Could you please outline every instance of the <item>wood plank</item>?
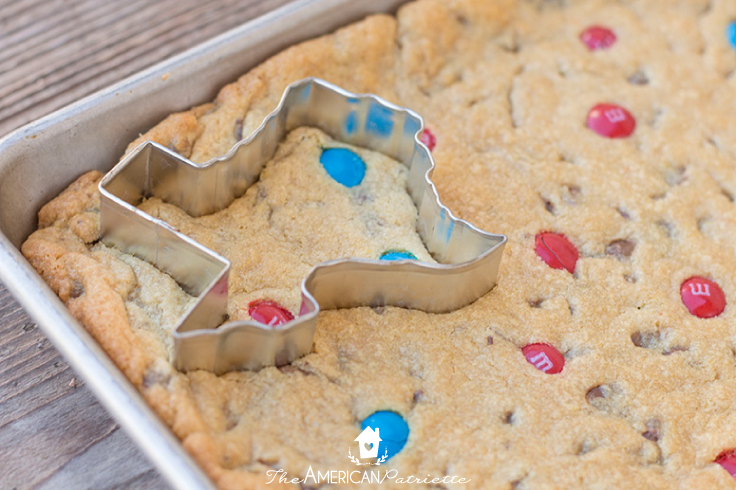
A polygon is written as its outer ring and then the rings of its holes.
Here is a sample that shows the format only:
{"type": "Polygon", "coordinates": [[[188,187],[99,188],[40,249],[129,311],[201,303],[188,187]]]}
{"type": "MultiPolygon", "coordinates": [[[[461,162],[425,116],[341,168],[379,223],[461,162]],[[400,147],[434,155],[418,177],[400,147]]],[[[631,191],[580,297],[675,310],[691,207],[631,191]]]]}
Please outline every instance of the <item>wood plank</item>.
{"type": "MultiPolygon", "coordinates": [[[[90,23],[90,29],[103,27],[111,24],[115,25],[117,15],[119,21],[147,2],[141,0],[128,2],[117,8],[113,5],[106,4],[97,11],[88,11],[84,9],[84,0],[79,0],[80,10],[71,9],[65,10],[64,15],[57,18],[53,26],[44,30],[42,25],[35,25],[8,35],[3,41],[6,47],[0,58],[0,70],[7,79],[16,79],[23,73],[23,69],[28,70],[35,67],[34,60],[39,58],[52,51],[61,57],[69,51],[71,41],[90,35],[86,33],[78,33],[75,38],[68,34],[69,30],[78,22],[90,23]],[[56,49],[53,42],[64,35],[65,43],[56,49]],[[12,71],[6,71],[14,68],[20,68],[12,71]]],[[[7,87],[3,87],[3,91],[8,92],[7,87]]]]}
{"type": "Polygon", "coordinates": [[[25,26],[28,24],[23,22],[24,16],[29,14],[29,12],[37,18],[42,16],[37,10],[46,6],[48,8],[63,6],[63,0],[22,0],[24,1],[14,2],[8,1],[4,2],[3,10],[0,13],[0,23],[3,27],[3,32],[11,31],[16,28],[25,26]]]}
{"type": "Polygon", "coordinates": [[[2,473],[4,484],[11,487],[32,486],[50,477],[71,460],[116,430],[117,426],[104,411],[100,410],[92,394],[85,388],[79,388],[77,397],[64,396],[38,409],[35,417],[22,417],[0,428],[0,459],[5,467],[2,473]],[[36,462],[32,465],[28,464],[29,459],[36,462]]]}
{"type": "Polygon", "coordinates": [[[57,356],[50,364],[39,367],[34,374],[15,381],[18,385],[16,390],[0,402],[3,408],[0,414],[0,428],[25,416],[67,394],[76,388],[80,388],[83,383],[61,357],[57,356]]]}
{"type": "MultiPolygon", "coordinates": [[[[27,366],[30,361],[35,365],[38,362],[42,362],[48,358],[49,353],[46,347],[50,347],[44,336],[37,332],[33,335],[27,335],[23,328],[14,330],[18,333],[14,337],[3,343],[0,349],[0,379],[5,379],[6,373],[19,365],[27,366]]],[[[0,388],[4,383],[0,380],[0,388]]]]}
{"type": "Polygon", "coordinates": [[[156,473],[148,466],[147,462],[138,449],[121,430],[116,429],[108,436],[93,444],[86,450],[70,461],[49,477],[38,484],[38,490],[54,490],[72,488],[93,488],[97,489],[114,488],[156,488],[160,485],[156,473]],[[108,465],[111,458],[119,469],[113,474],[90,471],[91,468],[99,468],[108,465]]]}
{"type": "MultiPolygon", "coordinates": [[[[132,74],[283,4],[290,0],[210,1],[204,2],[169,0],[149,2],[129,16],[117,18],[112,24],[106,24],[104,14],[107,4],[114,3],[121,12],[126,6],[112,0],[95,2],[83,0],[93,19],[99,14],[101,21],[75,22],[73,26],[60,30],[58,38],[49,38],[41,47],[35,47],[34,56],[9,72],[0,69],[0,135],[28,121],[132,74]]],[[[0,50],[0,67],[5,63],[15,63],[0,50]]],[[[43,31],[58,25],[50,19],[45,19],[49,24],[43,31]]]]}
{"type": "MultiPolygon", "coordinates": [[[[56,29],[50,29],[44,30],[44,23],[38,21],[47,16],[56,16],[55,25],[62,25],[77,18],[84,10],[84,0],[67,1],[62,10],[56,6],[41,2],[36,4],[31,8],[24,9],[20,14],[14,16],[12,23],[8,23],[9,27],[3,31],[0,40],[6,48],[15,48],[15,50],[8,49],[4,50],[3,57],[9,57],[16,52],[27,53],[29,57],[34,54],[29,48],[35,45],[43,44],[56,29]]],[[[19,66],[20,62],[14,65],[19,66]]]]}
{"type": "MultiPolygon", "coordinates": [[[[23,353],[12,356],[22,362],[16,362],[0,373],[0,404],[5,403],[13,397],[17,396],[30,386],[41,382],[48,377],[55,374],[64,369],[63,360],[57,351],[47,341],[41,344],[45,347],[24,357],[23,353]]],[[[41,340],[47,340],[43,336],[41,340]]]]}
{"type": "MultiPolygon", "coordinates": [[[[284,4],[290,0],[132,0],[0,0],[0,135],[240,24],[284,4]]],[[[163,489],[166,484],[136,446],[102,408],[73,369],[67,364],[28,316],[0,283],[0,489],[11,488],[103,488],[163,489]]]]}
{"type": "Polygon", "coordinates": [[[139,475],[111,488],[111,490],[126,489],[147,490],[151,490],[159,488],[159,481],[153,469],[147,472],[139,475]]]}

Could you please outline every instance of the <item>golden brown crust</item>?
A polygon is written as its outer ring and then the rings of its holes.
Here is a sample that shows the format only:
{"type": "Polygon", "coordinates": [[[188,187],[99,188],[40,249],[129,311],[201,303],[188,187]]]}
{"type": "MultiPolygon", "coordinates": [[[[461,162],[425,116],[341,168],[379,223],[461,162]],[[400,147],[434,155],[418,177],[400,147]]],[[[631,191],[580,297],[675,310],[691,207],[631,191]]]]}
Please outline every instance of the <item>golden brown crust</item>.
{"type": "Polygon", "coordinates": [[[66,189],[57,197],[42,207],[38,214],[39,222],[39,228],[45,228],[52,225],[59,220],[69,221],[73,216],[81,214],[87,209],[92,208],[99,207],[99,197],[96,190],[96,185],[102,177],[101,173],[97,171],[91,171],[81,176],[66,189]]]}
{"type": "Polygon", "coordinates": [[[163,145],[187,158],[191,155],[192,147],[204,130],[204,126],[198,121],[202,116],[212,109],[213,104],[204,104],[195,108],[185,112],[172,114],[163,121],[143,135],[132,142],[128,147],[126,153],[132,150],[145,141],[152,141],[163,145]]]}
{"type": "Polygon", "coordinates": [[[114,276],[94,260],[81,254],[68,253],[61,260],[61,265],[67,272],[73,285],[81,283],[81,291],[71,295],[65,303],[72,314],[80,321],[111,356],[116,364],[121,367],[128,378],[136,385],[140,384],[146,364],[146,360],[128,323],[125,307],[121,298],[115,291],[114,276]]]}
{"type": "Polygon", "coordinates": [[[257,67],[220,91],[214,104],[208,104],[170,117],[128,146],[128,152],[147,138],[171,148],[184,137],[193,144],[190,151],[180,153],[196,162],[203,162],[223,154],[235,144],[238,133],[246,136],[259,126],[265,116],[275,108],[286,86],[300,79],[313,76],[323,78],[358,92],[373,92],[391,98],[392,94],[384,91],[393,76],[396,20],[390,16],[376,15],[335,33],[287,49],[257,67]],[[283,70],[284,65],[290,67],[288,71],[283,70]]]}
{"type": "MultiPolygon", "coordinates": [[[[736,56],[723,34],[736,9],[731,0],[630,1],[422,0],[404,6],[395,17],[377,15],[324,37],[287,49],[221,90],[215,102],[171,116],[129,146],[150,138],[200,163],[225,153],[240,135],[248,135],[276,105],[287,85],[306,76],[318,76],[354,92],[372,92],[420,112],[438,138],[434,179],[446,205],[481,228],[509,235],[498,287],[475,304],[445,316],[391,308],[331,311],[320,314],[314,352],[283,370],[272,368],[217,377],[209,373],[179,374],[163,359],[165,328],[151,328],[152,303],[139,277],[149,277],[181,306],[186,299],[143,266],[100,249],[87,250],[96,237],[94,184],[99,175],[86,176],[41,211],[39,230],[23,245],[24,254],[136,385],[221,488],[266,488],[266,471],[277,467],[301,477],[309,465],[321,470],[354,469],[345,454],[364,417],[377,410],[395,410],[408,421],[412,431],[406,448],[389,463],[403,474],[455,474],[472,479],[471,488],[734,488],[734,480],[713,461],[721,451],[736,447],[736,364],[734,360],[736,265],[732,250],[736,232],[736,128],[733,124],[736,56]],[[687,313],[678,297],[681,282],[696,273],[714,278],[730,302],[722,316],[704,321],[687,313]],[[599,101],[624,105],[637,117],[637,131],[629,140],[604,140],[584,127],[586,112],[599,101]],[[574,275],[551,269],[534,254],[534,234],[548,229],[566,234],[582,253],[574,275]],[[519,350],[533,341],[554,344],[566,355],[565,371],[553,377],[532,369],[519,350]],[[592,23],[613,26],[619,39],[613,50],[591,53],[579,41],[579,33],[592,23]],[[612,243],[624,240],[634,249],[628,256],[607,253],[612,243]]],[[[240,207],[197,222],[154,199],[143,205],[211,247],[230,247],[219,224],[247,215],[251,226],[283,203],[277,189],[267,198],[253,192],[240,207]]],[[[254,271],[263,261],[258,246],[292,267],[303,267],[302,256],[266,233],[294,220],[289,218],[253,232],[260,242],[251,255],[239,251],[243,280],[295,308],[292,287],[254,271]]],[[[250,292],[230,304],[230,315],[243,318],[250,292]]],[[[283,272],[289,285],[302,272],[283,272]]]]}
{"type": "Polygon", "coordinates": [[[39,230],[32,234],[22,246],[22,252],[29,261],[67,306],[72,314],[83,324],[134,384],[140,384],[146,364],[146,360],[130,327],[125,308],[118,290],[122,284],[108,268],[94,260],[85,244],[95,241],[99,233],[99,195],[96,186],[102,176],[99,172],[93,171],[81,176],[56,198],[43,207],[39,213],[39,230]]]}

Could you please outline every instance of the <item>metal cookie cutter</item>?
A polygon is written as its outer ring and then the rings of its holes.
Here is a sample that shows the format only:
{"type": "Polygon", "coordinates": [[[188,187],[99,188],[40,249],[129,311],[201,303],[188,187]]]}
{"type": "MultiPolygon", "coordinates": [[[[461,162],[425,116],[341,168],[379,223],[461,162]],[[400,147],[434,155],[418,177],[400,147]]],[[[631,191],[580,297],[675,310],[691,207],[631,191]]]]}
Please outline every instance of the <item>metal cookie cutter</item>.
{"type": "Polygon", "coordinates": [[[506,237],[485,232],[454,216],[441,202],[430,178],[434,165],[430,151],[418,140],[424,124],[420,116],[373,95],[355,95],[324,81],[311,77],[288,86],[278,107],[267,116],[259,128],[223,156],[198,165],[151,141],[140,145],[109,172],[98,184],[101,198],[101,234],[104,243],[148,261],[177,281],[182,288],[197,299],[174,331],[173,363],[178,370],[206,369],[219,374],[235,369],[252,369],[288,363],[311,351],[319,308],[391,305],[439,313],[456,310],[478,299],[494,287],[506,237]],[[407,189],[418,210],[417,231],[438,264],[406,260],[392,262],[357,258],[327,261],[315,266],[300,286],[303,298],[300,315],[284,325],[273,327],[246,320],[222,323],[226,316],[229,261],[136,207],[143,199],[154,196],[181,208],[194,217],[222,210],[257,181],[262,168],[272,157],[286,133],[300,126],[314,126],[343,142],[381,152],[405,164],[409,170],[407,189]]]}

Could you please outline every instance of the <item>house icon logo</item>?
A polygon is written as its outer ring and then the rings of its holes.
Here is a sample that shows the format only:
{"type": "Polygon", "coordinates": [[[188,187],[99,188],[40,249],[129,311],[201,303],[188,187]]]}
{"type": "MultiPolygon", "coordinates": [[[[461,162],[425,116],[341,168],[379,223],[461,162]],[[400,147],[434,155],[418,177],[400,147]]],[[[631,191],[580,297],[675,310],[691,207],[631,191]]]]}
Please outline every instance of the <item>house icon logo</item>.
{"type": "Polygon", "coordinates": [[[359,442],[360,456],[361,459],[376,458],[378,453],[378,443],[382,440],[379,436],[379,429],[373,430],[368,426],[355,440],[355,441],[359,442]]]}
{"type": "Polygon", "coordinates": [[[349,458],[357,465],[379,465],[387,459],[388,455],[387,451],[380,459],[378,456],[379,442],[382,441],[379,434],[379,427],[374,430],[370,427],[366,427],[364,431],[353,441],[358,442],[359,448],[360,459],[368,459],[377,458],[376,463],[368,462],[362,463],[359,459],[353,456],[351,451],[349,448],[349,458]]]}

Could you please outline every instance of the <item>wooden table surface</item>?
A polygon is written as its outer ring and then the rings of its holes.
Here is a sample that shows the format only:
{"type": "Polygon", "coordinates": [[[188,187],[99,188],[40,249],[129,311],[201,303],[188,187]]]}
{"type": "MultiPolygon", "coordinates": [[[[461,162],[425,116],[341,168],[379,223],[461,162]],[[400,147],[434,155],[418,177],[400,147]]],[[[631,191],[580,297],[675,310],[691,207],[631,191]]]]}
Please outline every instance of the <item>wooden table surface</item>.
{"type": "MultiPolygon", "coordinates": [[[[22,125],[290,1],[283,0],[0,0],[0,137],[22,125]]],[[[166,484],[143,455],[99,404],[84,384],[0,283],[0,489],[27,488],[59,489],[76,488],[167,488],[166,484]]]]}

